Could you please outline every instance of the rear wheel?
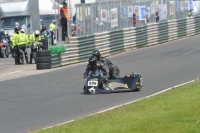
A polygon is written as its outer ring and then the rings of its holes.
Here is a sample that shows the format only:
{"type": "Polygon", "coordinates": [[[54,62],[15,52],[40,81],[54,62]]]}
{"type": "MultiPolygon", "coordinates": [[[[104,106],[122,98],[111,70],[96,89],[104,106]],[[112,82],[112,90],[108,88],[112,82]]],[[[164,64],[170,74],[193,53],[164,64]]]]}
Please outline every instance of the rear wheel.
{"type": "Polygon", "coordinates": [[[8,59],[10,52],[10,46],[7,46],[5,52],[6,50],[6,56],[8,59]]]}

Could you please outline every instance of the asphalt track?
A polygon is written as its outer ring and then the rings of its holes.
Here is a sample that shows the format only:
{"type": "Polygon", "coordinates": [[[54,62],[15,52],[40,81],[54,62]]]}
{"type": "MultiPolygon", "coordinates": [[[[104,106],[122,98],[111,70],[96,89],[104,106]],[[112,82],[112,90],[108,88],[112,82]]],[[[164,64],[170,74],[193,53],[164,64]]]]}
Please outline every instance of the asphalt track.
{"type": "Polygon", "coordinates": [[[0,81],[0,133],[11,133],[26,132],[67,121],[75,118],[97,112],[108,108],[114,106],[135,100],[152,94],[173,86],[195,79],[200,77],[200,36],[195,36],[164,44],[132,51],[130,52],[108,58],[115,64],[118,65],[121,71],[120,74],[122,76],[132,72],[140,73],[143,77],[143,87],[141,91],[137,92],[121,93],[90,95],[86,95],[82,94],[83,83],[84,81],[82,75],[85,69],[86,63],[80,64],[54,71],[10,80],[0,81]]]}

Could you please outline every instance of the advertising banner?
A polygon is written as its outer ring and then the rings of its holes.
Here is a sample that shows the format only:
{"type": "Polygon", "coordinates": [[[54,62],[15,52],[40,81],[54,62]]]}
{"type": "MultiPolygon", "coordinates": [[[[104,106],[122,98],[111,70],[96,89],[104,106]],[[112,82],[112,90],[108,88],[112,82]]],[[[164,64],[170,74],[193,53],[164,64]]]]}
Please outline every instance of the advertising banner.
{"type": "Polygon", "coordinates": [[[186,2],[182,1],[180,3],[180,10],[183,11],[185,10],[185,3],[186,2]]]}
{"type": "Polygon", "coordinates": [[[139,20],[146,20],[146,7],[144,6],[140,6],[139,11],[139,20]]]}
{"type": "Polygon", "coordinates": [[[194,11],[194,6],[193,1],[189,1],[188,5],[188,9],[190,12],[190,9],[193,13],[194,11]]]}
{"type": "Polygon", "coordinates": [[[185,1],[185,10],[189,10],[189,5],[188,7],[189,2],[187,1],[185,1]]]}
{"type": "Polygon", "coordinates": [[[155,14],[158,9],[158,5],[154,4],[151,4],[151,14],[155,14]]]}
{"type": "Polygon", "coordinates": [[[161,20],[167,20],[167,5],[165,4],[160,4],[162,5],[158,5],[159,11],[159,20],[163,21],[161,20]]]}
{"type": "Polygon", "coordinates": [[[128,17],[133,17],[133,6],[128,6],[128,17]]]}
{"type": "Polygon", "coordinates": [[[176,11],[180,11],[180,1],[176,1],[176,11]]]}
{"type": "Polygon", "coordinates": [[[117,27],[118,25],[118,15],[117,8],[113,8],[112,10],[111,8],[111,28],[117,27]]]}
{"type": "Polygon", "coordinates": [[[134,6],[134,13],[136,14],[136,18],[139,19],[139,10],[140,6],[134,6]]]}
{"type": "Polygon", "coordinates": [[[151,11],[150,7],[147,7],[146,10],[146,15],[149,19],[150,17],[150,11],[151,11]]]}
{"type": "Polygon", "coordinates": [[[122,18],[126,18],[128,14],[127,7],[128,6],[123,6],[122,9],[122,18]]]}
{"type": "Polygon", "coordinates": [[[107,22],[107,10],[105,10],[101,9],[101,21],[103,22],[107,22]]]}
{"type": "Polygon", "coordinates": [[[175,2],[173,1],[169,1],[169,15],[175,15],[175,2]]]}
{"type": "Polygon", "coordinates": [[[194,10],[193,14],[196,15],[200,13],[200,2],[198,1],[193,1],[194,6],[194,10]]]}

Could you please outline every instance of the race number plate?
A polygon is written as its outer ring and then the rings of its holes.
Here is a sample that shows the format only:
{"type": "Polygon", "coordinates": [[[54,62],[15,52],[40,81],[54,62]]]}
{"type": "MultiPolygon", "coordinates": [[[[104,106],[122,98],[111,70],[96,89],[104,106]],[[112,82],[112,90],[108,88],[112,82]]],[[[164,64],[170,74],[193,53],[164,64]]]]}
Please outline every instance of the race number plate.
{"type": "Polygon", "coordinates": [[[98,81],[88,81],[88,86],[97,86],[98,85],[98,81]]]}

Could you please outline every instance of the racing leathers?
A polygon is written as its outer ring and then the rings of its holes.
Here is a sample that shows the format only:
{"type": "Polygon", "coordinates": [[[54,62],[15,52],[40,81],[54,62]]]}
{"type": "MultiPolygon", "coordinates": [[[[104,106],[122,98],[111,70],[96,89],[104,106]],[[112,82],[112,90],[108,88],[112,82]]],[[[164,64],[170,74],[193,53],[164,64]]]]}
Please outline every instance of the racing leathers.
{"type": "Polygon", "coordinates": [[[105,78],[108,79],[109,77],[109,72],[108,68],[101,62],[99,61],[95,64],[98,64],[96,66],[92,66],[89,64],[87,65],[85,73],[83,75],[84,79],[85,78],[88,76],[89,72],[97,69],[101,70],[103,73],[105,78]]]}
{"type": "Polygon", "coordinates": [[[110,79],[113,79],[120,78],[119,75],[120,71],[118,67],[114,65],[113,64],[111,61],[104,57],[101,57],[97,60],[100,61],[106,66],[107,66],[107,67],[109,70],[110,79]]]}

